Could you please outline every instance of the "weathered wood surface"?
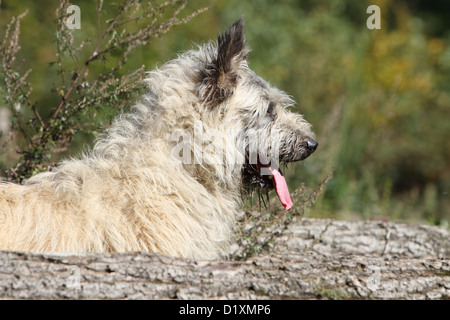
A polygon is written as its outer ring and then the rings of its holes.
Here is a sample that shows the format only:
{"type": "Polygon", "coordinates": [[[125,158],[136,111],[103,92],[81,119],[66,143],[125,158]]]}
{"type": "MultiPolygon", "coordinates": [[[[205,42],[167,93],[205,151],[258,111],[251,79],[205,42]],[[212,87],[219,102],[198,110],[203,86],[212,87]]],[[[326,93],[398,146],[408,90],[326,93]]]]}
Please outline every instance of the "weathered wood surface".
{"type": "MultiPolygon", "coordinates": [[[[0,297],[4,299],[223,299],[314,299],[321,298],[344,299],[445,299],[450,297],[450,231],[439,227],[379,222],[354,222],[302,219],[278,238],[271,252],[243,260],[211,261],[195,261],[168,257],[146,253],[86,254],[61,255],[55,254],[30,254],[0,251],[0,297]]],[[[236,246],[235,255],[240,250],[236,246]]]]}

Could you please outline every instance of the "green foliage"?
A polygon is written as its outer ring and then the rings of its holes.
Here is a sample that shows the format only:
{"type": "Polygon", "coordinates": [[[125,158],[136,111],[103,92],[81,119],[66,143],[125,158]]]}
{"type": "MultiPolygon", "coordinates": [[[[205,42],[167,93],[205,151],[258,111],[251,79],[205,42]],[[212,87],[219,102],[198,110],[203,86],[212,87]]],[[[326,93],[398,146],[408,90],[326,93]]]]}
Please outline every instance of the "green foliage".
{"type": "MultiPolygon", "coordinates": [[[[357,1],[287,1],[275,2],[261,0],[254,2],[237,2],[232,5],[236,11],[243,12],[247,22],[247,34],[253,50],[250,56],[251,67],[258,73],[292,95],[298,103],[296,109],[312,123],[318,136],[319,149],[290,174],[290,183],[294,188],[305,181],[311,186],[317,185],[321,176],[331,167],[335,167],[335,175],[328,185],[324,197],[309,214],[317,216],[348,218],[354,217],[411,220],[425,220],[434,224],[446,224],[450,218],[448,192],[450,185],[450,141],[447,136],[450,131],[449,113],[450,97],[450,47],[448,39],[429,36],[426,32],[427,21],[405,3],[388,1],[371,2],[357,1]],[[366,8],[371,4],[379,4],[382,16],[382,30],[369,30],[366,26],[366,8]]],[[[235,16],[229,11],[225,10],[225,15],[235,16]]]]}

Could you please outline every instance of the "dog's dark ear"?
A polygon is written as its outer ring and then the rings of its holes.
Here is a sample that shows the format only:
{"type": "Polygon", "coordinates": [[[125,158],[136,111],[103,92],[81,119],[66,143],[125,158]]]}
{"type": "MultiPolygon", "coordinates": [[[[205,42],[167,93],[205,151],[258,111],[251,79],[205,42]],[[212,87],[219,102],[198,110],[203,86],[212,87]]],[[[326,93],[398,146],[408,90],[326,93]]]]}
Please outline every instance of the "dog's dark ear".
{"type": "Polygon", "coordinates": [[[244,28],[244,22],[242,18],[233,24],[224,34],[219,34],[218,39],[216,56],[212,59],[212,63],[206,66],[204,75],[202,81],[203,90],[201,90],[201,95],[204,101],[213,106],[222,102],[232,94],[236,85],[238,69],[242,61],[246,60],[249,51],[246,47],[243,26],[244,28]]]}

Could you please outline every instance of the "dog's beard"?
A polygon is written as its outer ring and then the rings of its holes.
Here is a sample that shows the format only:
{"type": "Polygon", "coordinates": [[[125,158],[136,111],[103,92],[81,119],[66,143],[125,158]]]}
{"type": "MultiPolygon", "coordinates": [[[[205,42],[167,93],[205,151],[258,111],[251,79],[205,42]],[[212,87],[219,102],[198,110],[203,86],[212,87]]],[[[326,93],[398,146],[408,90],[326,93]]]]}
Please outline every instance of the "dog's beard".
{"type": "Polygon", "coordinates": [[[263,191],[268,192],[274,188],[280,201],[286,210],[289,210],[293,204],[291,200],[287,184],[281,169],[271,163],[267,164],[263,164],[258,160],[256,164],[250,164],[247,160],[242,169],[242,180],[245,187],[252,190],[256,189],[259,194],[260,199],[264,199],[261,195],[263,191]]]}

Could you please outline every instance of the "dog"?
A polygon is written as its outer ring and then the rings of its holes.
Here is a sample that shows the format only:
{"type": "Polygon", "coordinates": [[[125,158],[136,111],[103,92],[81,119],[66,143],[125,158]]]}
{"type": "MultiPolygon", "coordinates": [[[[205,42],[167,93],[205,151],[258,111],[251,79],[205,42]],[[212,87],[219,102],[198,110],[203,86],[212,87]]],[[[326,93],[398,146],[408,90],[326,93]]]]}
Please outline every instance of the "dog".
{"type": "Polygon", "coordinates": [[[76,158],[64,161],[51,171],[37,174],[21,185],[6,182],[0,183],[0,249],[35,252],[110,252],[143,251],[194,259],[216,259],[228,256],[235,229],[235,216],[240,211],[242,189],[250,187],[275,189],[282,205],[288,210],[292,205],[286,183],[278,164],[300,161],[312,154],[318,146],[309,123],[300,115],[287,110],[294,102],[291,97],[270,85],[249,68],[247,58],[249,51],[244,34],[244,24],[241,18],[216,40],[186,52],[150,73],[145,81],[148,87],[147,93],[136,103],[130,112],[119,116],[95,143],[91,150],[76,158]]]}

